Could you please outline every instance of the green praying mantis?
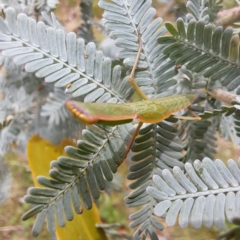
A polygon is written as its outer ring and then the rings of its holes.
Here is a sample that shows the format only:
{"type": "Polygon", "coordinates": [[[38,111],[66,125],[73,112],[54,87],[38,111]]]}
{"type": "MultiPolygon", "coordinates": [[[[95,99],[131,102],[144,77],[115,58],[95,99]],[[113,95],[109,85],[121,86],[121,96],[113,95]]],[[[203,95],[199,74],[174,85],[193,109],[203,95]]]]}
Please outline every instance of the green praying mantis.
{"type": "Polygon", "coordinates": [[[139,48],[136,59],[133,68],[129,77],[129,81],[133,87],[139,94],[143,99],[142,101],[130,103],[121,104],[107,103],[85,103],[69,100],[66,103],[67,108],[70,110],[77,119],[86,124],[99,124],[113,126],[128,123],[134,120],[140,121],[131,139],[124,156],[123,160],[126,158],[131,148],[135,138],[141,128],[143,123],[158,123],[171,116],[175,118],[181,119],[192,120],[202,120],[199,116],[192,117],[178,116],[172,115],[172,114],[188,107],[192,104],[197,97],[197,94],[186,94],[170,96],[151,100],[149,99],[136,83],[134,80],[134,75],[140,56],[142,49],[142,44],[139,36],[139,48]]]}

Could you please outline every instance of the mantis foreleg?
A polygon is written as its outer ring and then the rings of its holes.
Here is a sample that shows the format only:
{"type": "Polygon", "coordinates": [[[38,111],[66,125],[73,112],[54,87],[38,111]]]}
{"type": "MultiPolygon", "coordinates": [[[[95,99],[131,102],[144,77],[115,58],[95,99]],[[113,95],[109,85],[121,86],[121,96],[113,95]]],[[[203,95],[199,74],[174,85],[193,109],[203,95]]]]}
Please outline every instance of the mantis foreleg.
{"type": "Polygon", "coordinates": [[[140,34],[138,29],[138,37],[139,47],[136,58],[135,62],[129,77],[129,81],[133,87],[139,94],[143,99],[147,100],[149,99],[146,95],[140,88],[136,83],[134,80],[134,76],[136,68],[137,68],[138,62],[140,58],[140,56],[142,49],[142,43],[140,34]]]}

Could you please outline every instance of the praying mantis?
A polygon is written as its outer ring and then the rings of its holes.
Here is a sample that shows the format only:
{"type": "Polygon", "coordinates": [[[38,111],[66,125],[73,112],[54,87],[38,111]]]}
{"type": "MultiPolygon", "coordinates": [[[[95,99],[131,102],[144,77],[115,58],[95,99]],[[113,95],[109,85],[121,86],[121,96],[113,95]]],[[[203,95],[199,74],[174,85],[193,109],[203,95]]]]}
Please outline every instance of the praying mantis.
{"type": "Polygon", "coordinates": [[[190,106],[198,96],[195,94],[186,94],[170,96],[151,100],[149,99],[136,83],[134,80],[134,74],[137,67],[140,56],[142,49],[142,44],[141,39],[139,33],[139,48],[135,62],[129,77],[129,81],[130,83],[143,99],[142,101],[130,103],[121,104],[107,103],[85,103],[69,100],[66,103],[67,108],[70,110],[77,119],[86,124],[99,124],[113,126],[128,123],[134,120],[140,121],[131,139],[124,156],[122,161],[126,158],[131,148],[135,138],[144,123],[158,123],[171,116],[175,118],[181,119],[192,120],[202,120],[199,116],[192,117],[176,116],[171,113],[177,112],[190,106]]]}

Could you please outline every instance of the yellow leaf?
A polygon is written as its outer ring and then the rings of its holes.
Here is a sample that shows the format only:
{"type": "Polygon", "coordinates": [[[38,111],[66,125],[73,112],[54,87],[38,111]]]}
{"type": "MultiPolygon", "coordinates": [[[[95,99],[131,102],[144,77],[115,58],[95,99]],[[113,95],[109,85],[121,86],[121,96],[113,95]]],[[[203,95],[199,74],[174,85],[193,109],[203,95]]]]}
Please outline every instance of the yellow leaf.
{"type": "MultiPolygon", "coordinates": [[[[74,144],[71,140],[63,139],[59,145],[54,145],[50,142],[42,138],[38,135],[35,135],[29,140],[27,148],[27,153],[29,164],[31,170],[34,183],[36,187],[42,187],[38,182],[37,184],[36,177],[39,175],[49,176],[48,174],[50,167],[50,161],[55,160],[60,156],[66,156],[64,149],[65,146],[70,145],[74,146],[74,144]]],[[[93,204],[93,208],[91,210],[87,210],[84,208],[83,214],[79,215],[74,212],[74,217],[73,221],[66,221],[66,225],[64,228],[60,228],[57,224],[56,233],[58,240],[69,240],[67,239],[76,240],[107,240],[107,238],[102,230],[95,227],[95,223],[101,223],[98,210],[95,204],[93,204]]]]}

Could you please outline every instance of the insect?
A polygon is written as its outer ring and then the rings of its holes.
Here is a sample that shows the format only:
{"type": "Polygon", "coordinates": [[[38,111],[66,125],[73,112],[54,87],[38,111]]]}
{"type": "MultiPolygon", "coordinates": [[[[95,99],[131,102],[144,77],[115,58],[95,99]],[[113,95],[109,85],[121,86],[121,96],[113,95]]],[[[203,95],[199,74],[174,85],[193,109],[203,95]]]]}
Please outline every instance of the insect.
{"type": "MultiPolygon", "coordinates": [[[[139,36],[139,45],[140,45],[135,63],[129,77],[129,81],[131,84],[143,99],[143,100],[138,102],[121,104],[107,103],[85,103],[69,100],[66,103],[67,108],[73,113],[75,117],[81,121],[86,124],[98,124],[114,126],[116,125],[128,123],[134,120],[140,121],[131,139],[124,156],[122,161],[125,159],[143,123],[156,123],[160,122],[169,117],[172,116],[172,113],[177,112],[190,106],[197,97],[197,94],[186,94],[170,96],[152,100],[149,99],[136,83],[133,78],[138,62],[142,48],[141,47],[141,40],[139,36]]],[[[174,118],[192,120],[200,120],[200,117],[193,117],[175,116],[173,115],[174,118]]]]}
{"type": "Polygon", "coordinates": [[[68,108],[74,115],[77,119],[86,124],[97,124],[108,125],[113,126],[128,123],[134,120],[144,123],[155,123],[160,122],[165,119],[171,116],[175,112],[179,111],[187,107],[195,100],[197,96],[193,94],[187,94],[183,95],[178,95],[170,96],[152,100],[145,100],[137,102],[121,104],[107,103],[84,103],[71,100],[67,101],[66,105],[68,108]]]}

